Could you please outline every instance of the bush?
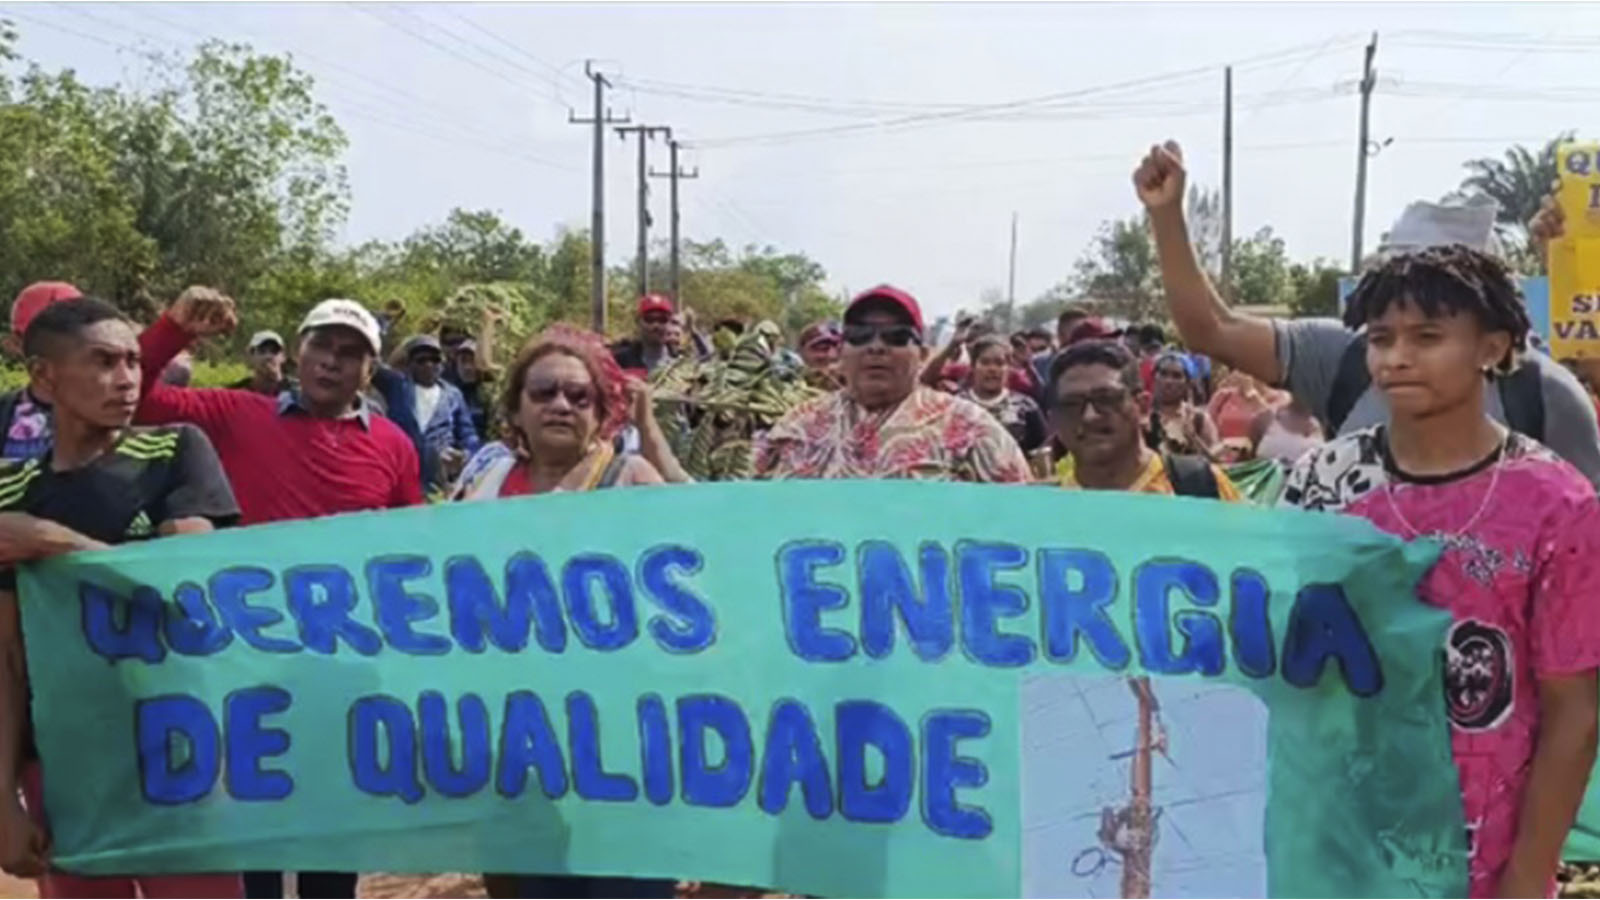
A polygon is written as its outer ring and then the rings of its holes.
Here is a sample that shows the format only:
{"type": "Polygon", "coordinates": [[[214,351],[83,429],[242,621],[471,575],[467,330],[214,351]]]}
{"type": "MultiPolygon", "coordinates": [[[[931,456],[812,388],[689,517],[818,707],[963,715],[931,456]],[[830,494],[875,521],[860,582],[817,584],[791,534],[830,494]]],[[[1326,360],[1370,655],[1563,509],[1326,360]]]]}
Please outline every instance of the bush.
{"type": "MultiPolygon", "coordinates": [[[[191,387],[225,387],[249,376],[250,370],[245,364],[237,362],[216,363],[201,361],[196,361],[193,365],[191,387]]],[[[10,391],[24,386],[27,381],[27,373],[19,364],[0,365],[0,391],[10,391]]]]}

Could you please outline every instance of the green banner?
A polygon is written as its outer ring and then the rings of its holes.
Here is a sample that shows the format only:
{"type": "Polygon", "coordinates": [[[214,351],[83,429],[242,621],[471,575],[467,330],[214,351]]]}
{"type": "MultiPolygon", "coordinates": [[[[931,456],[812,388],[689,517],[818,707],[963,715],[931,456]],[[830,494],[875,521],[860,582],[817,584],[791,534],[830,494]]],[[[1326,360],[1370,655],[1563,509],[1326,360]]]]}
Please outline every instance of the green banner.
{"type": "Polygon", "coordinates": [[[719,881],[828,896],[1083,895],[1144,884],[1157,895],[1461,896],[1466,892],[1465,837],[1441,694],[1440,649],[1447,616],[1412,599],[1435,549],[1388,538],[1360,520],[1178,499],[1016,487],[886,482],[790,482],[631,489],[373,513],[160,540],[23,568],[20,595],[57,866],[92,874],[262,869],[620,874],[719,881]]]}

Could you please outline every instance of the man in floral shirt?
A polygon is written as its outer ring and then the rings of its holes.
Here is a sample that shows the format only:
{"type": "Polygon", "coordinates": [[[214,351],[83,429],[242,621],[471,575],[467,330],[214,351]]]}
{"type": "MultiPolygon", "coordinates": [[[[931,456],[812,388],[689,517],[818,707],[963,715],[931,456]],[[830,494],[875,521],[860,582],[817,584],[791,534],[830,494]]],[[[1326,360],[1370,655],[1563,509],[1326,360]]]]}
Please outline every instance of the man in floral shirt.
{"type": "Polygon", "coordinates": [[[756,478],[905,478],[977,482],[1025,482],[1030,478],[1026,459],[1011,435],[979,405],[919,385],[916,379],[925,355],[923,318],[917,300],[899,288],[880,286],[855,297],[845,312],[840,370],[846,387],[798,407],[755,441],[754,468],[756,478]]]}

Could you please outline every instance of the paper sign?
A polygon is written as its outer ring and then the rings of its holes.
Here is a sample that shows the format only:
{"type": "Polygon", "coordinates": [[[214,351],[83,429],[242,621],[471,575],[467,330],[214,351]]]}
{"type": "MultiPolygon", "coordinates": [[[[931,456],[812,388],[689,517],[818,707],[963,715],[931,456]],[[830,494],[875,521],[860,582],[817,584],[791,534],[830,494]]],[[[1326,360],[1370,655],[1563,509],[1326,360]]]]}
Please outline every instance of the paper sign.
{"type": "Polygon", "coordinates": [[[1563,237],[1550,243],[1548,249],[1551,291],[1551,353],[1558,359],[1600,357],[1600,144],[1565,144],[1558,148],[1557,159],[1560,183],[1557,200],[1564,214],[1566,225],[1563,237]]]}
{"type": "Polygon", "coordinates": [[[1459,896],[1466,892],[1465,830],[1450,752],[1439,653],[1448,616],[1414,600],[1413,587],[1437,550],[1387,537],[1358,519],[1169,498],[1008,486],[877,482],[786,482],[613,490],[366,514],[153,541],[22,569],[21,590],[37,732],[58,865],[85,874],[257,869],[585,873],[681,878],[846,896],[1188,895],[1459,896]]]}

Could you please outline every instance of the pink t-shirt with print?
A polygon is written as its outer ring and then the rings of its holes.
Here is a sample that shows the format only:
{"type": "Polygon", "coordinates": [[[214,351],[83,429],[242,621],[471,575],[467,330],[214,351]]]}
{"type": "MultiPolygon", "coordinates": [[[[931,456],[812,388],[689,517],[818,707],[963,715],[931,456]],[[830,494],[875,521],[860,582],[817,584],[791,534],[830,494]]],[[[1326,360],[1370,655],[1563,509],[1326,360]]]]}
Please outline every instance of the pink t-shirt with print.
{"type": "Polygon", "coordinates": [[[1419,585],[1422,600],[1449,610],[1455,620],[1447,635],[1445,679],[1454,758],[1458,769],[1471,850],[1471,896],[1493,896],[1512,850],[1540,721],[1538,679],[1600,669],[1600,605],[1594,594],[1600,582],[1600,504],[1590,483],[1544,447],[1520,435],[1510,435],[1503,456],[1444,479],[1406,479],[1395,472],[1380,428],[1344,436],[1294,467],[1282,502],[1303,508],[1337,510],[1366,518],[1384,531],[1403,537],[1430,536],[1446,544],[1440,560],[1419,585]]]}

